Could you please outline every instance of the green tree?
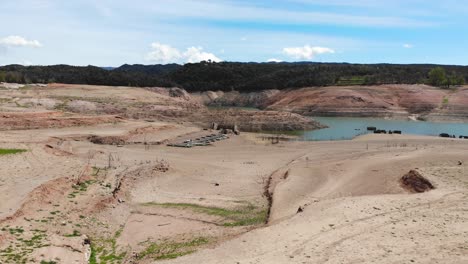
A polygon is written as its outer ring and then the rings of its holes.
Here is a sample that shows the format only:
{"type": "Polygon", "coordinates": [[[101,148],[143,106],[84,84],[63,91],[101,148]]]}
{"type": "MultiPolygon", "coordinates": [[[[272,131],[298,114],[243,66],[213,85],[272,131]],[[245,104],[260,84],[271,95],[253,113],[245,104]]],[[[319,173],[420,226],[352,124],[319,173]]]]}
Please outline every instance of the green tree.
{"type": "Polygon", "coordinates": [[[429,83],[434,86],[441,86],[449,83],[447,80],[445,70],[441,67],[436,67],[429,72],[429,83]]]}
{"type": "Polygon", "coordinates": [[[1,71],[0,72],[0,82],[5,82],[5,73],[1,71]]]}

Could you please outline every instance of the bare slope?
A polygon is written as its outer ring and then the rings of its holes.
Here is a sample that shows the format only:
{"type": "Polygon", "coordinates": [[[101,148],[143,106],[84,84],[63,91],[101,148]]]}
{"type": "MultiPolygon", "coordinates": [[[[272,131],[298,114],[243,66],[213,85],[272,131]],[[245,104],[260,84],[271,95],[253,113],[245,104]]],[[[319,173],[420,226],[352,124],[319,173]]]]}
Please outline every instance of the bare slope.
{"type": "Polygon", "coordinates": [[[435,120],[466,120],[468,116],[468,87],[462,87],[448,90],[436,88],[424,85],[382,85],[380,86],[340,86],[316,87],[282,90],[267,90],[255,93],[217,92],[206,92],[196,96],[202,102],[209,105],[218,105],[253,106],[271,110],[289,111],[303,115],[320,116],[359,116],[382,117],[407,117],[408,115],[435,120]]]}
{"type": "Polygon", "coordinates": [[[467,206],[465,200],[468,194],[466,172],[468,166],[457,163],[460,158],[466,164],[464,156],[468,146],[460,141],[455,142],[426,138],[385,137],[372,136],[354,141],[311,143],[310,152],[282,168],[281,173],[272,175],[278,178],[273,194],[273,205],[269,226],[248,233],[212,249],[208,249],[166,263],[376,263],[463,263],[468,261],[466,214],[467,206]],[[410,170],[415,168],[435,185],[436,189],[425,193],[413,194],[400,187],[399,179],[410,170]]]}

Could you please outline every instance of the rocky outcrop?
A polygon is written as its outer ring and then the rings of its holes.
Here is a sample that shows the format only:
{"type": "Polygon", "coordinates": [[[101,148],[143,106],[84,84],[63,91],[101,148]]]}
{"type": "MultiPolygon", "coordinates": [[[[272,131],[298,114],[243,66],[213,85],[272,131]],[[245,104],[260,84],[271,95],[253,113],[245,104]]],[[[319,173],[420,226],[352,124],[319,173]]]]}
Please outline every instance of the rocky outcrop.
{"type": "Polygon", "coordinates": [[[206,127],[211,127],[213,122],[219,124],[219,127],[228,127],[237,125],[240,131],[254,132],[267,131],[286,131],[309,130],[322,128],[326,127],[310,118],[308,118],[294,113],[282,111],[250,111],[235,109],[222,109],[218,110],[212,110],[201,113],[198,120],[203,120],[200,123],[206,127]]]}
{"type": "Polygon", "coordinates": [[[400,183],[402,186],[404,188],[411,192],[418,193],[425,192],[434,189],[434,187],[430,181],[422,176],[418,171],[414,170],[411,170],[400,179],[400,183]]]}
{"type": "Polygon", "coordinates": [[[149,90],[160,94],[166,96],[174,98],[178,98],[188,101],[192,100],[191,99],[191,97],[189,93],[185,90],[177,87],[169,88],[155,87],[151,87],[153,88],[146,88],[149,90]]]}
{"type": "Polygon", "coordinates": [[[192,94],[198,101],[208,106],[224,106],[247,107],[252,107],[259,108],[271,97],[279,93],[279,90],[265,90],[260,92],[242,93],[236,91],[228,92],[217,91],[217,92],[210,91],[201,93],[196,93],[192,94]]]}

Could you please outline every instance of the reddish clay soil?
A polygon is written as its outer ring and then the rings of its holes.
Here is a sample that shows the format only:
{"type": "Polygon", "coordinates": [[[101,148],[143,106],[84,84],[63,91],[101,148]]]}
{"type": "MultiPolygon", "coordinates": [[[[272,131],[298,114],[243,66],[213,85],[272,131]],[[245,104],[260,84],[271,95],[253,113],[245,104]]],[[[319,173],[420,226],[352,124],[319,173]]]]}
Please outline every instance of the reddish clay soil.
{"type": "Polygon", "coordinates": [[[262,107],[271,110],[286,110],[301,114],[308,115],[353,116],[400,116],[415,115],[433,117],[443,116],[463,119],[468,117],[468,87],[462,87],[450,90],[436,88],[424,85],[383,85],[381,86],[362,86],[340,87],[315,87],[280,91],[263,102],[262,107]]]}
{"type": "Polygon", "coordinates": [[[67,116],[60,112],[21,112],[13,113],[8,112],[4,113],[0,113],[0,130],[13,130],[30,129],[53,128],[59,128],[76,126],[93,125],[104,123],[113,123],[120,122],[121,118],[117,116],[106,115],[96,116],[67,116]]]}

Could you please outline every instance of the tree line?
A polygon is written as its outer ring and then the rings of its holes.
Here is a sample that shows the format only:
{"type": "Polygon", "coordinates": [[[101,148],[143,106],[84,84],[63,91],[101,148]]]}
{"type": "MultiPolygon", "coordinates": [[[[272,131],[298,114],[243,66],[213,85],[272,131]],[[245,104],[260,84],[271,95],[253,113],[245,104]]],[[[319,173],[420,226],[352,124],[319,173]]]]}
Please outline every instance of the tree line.
{"type": "Polygon", "coordinates": [[[160,65],[125,65],[111,70],[93,66],[82,67],[65,65],[41,66],[31,66],[11,65],[0,67],[0,82],[33,83],[59,83],[122,86],[149,87],[157,86],[162,87],[180,87],[190,91],[199,91],[216,90],[229,91],[234,90],[247,92],[268,89],[282,89],[315,86],[348,85],[410,84],[428,84],[436,86],[447,87],[464,84],[468,76],[468,67],[462,66],[420,64],[408,65],[386,64],[313,63],[309,62],[285,63],[260,63],[216,62],[202,61],[204,62],[181,65],[174,64],[160,65]]]}

